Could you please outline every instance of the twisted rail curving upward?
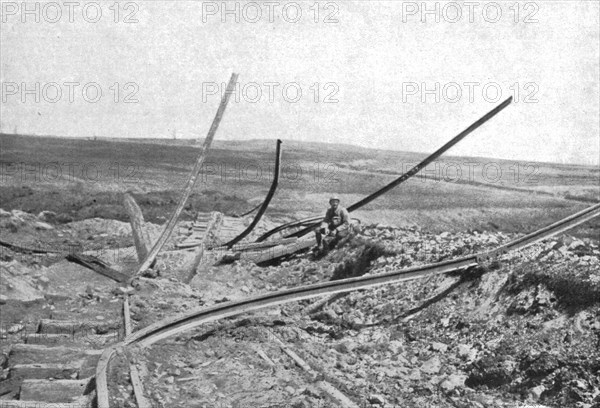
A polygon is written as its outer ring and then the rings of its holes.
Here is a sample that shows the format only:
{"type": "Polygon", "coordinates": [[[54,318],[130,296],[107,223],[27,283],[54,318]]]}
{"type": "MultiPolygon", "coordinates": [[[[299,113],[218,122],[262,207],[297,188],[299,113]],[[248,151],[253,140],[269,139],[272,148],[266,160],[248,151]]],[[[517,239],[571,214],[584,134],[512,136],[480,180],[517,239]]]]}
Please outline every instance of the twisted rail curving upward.
{"type": "MultiPolygon", "coordinates": [[[[460,133],[414,167],[387,185],[357,202],[351,205],[346,209],[351,212],[365,205],[394,188],[418,173],[427,166],[468,135],[481,126],[509,105],[512,101],[512,96],[482,117],[460,133]]],[[[294,233],[285,236],[285,238],[294,237],[301,237],[309,233],[312,229],[318,225],[322,217],[314,217],[286,224],[269,231],[257,239],[257,242],[262,241],[274,234],[285,229],[303,225],[311,221],[311,224],[303,229],[294,233]]]]}
{"type": "Polygon", "coordinates": [[[250,225],[241,233],[230,241],[223,245],[229,248],[231,248],[237,243],[247,236],[255,227],[258,223],[269,205],[271,200],[274,195],[278,185],[280,174],[281,146],[282,141],[277,138],[276,149],[276,158],[273,181],[265,199],[250,225]]]}

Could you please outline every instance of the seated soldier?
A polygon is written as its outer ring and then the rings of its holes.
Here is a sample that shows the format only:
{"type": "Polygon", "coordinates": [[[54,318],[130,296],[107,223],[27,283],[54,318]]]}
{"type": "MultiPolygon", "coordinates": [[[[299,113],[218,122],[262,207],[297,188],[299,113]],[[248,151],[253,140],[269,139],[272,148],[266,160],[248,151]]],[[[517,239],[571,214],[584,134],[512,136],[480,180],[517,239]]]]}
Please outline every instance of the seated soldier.
{"type": "Polygon", "coordinates": [[[317,244],[317,249],[322,250],[323,248],[323,235],[335,237],[334,243],[348,234],[349,224],[349,213],[344,207],[340,206],[340,199],[336,196],[332,196],[329,201],[330,207],[327,211],[324,219],[320,226],[316,228],[315,232],[317,244]]]}

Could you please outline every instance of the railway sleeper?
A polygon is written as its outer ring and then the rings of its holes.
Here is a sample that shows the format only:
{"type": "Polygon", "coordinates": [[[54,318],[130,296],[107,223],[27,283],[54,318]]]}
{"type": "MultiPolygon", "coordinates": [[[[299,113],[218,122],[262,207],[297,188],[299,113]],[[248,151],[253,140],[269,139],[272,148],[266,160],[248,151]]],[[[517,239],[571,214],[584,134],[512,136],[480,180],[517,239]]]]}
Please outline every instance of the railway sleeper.
{"type": "Polygon", "coordinates": [[[88,395],[94,391],[94,380],[88,379],[69,380],[63,379],[56,380],[38,379],[27,379],[22,382],[19,395],[20,401],[44,401],[48,403],[67,403],[80,401],[83,396],[88,395]]]}
{"type": "Polygon", "coordinates": [[[41,363],[19,364],[12,365],[9,372],[9,376],[12,378],[33,379],[46,379],[50,378],[57,379],[77,379],[84,364],[84,358],[66,363],[41,363]]]}
{"type": "Polygon", "coordinates": [[[84,359],[92,361],[97,361],[103,350],[85,350],[80,348],[70,347],[48,347],[43,345],[29,344],[14,344],[9,353],[9,365],[20,364],[49,363],[57,363],[71,359],[84,359]]]}
{"type": "Polygon", "coordinates": [[[95,370],[102,352],[99,348],[118,341],[120,324],[111,321],[87,322],[72,320],[61,320],[43,319],[38,322],[36,333],[31,333],[24,337],[26,344],[13,344],[7,356],[9,378],[3,382],[2,393],[4,399],[0,400],[0,408],[16,407],[21,408],[35,407],[78,408],[92,408],[95,397],[95,370]]]}
{"type": "Polygon", "coordinates": [[[115,333],[111,334],[101,335],[90,333],[83,334],[80,336],[76,334],[59,334],[37,333],[30,333],[25,336],[25,344],[52,345],[57,345],[76,346],[82,343],[85,343],[87,347],[96,348],[101,348],[118,341],[119,335],[115,333]]]}
{"type": "Polygon", "coordinates": [[[75,402],[54,403],[50,403],[46,401],[34,401],[12,400],[0,400],[0,408],[92,408],[93,404],[93,396],[83,396],[81,399],[75,402]]]}
{"type": "Polygon", "coordinates": [[[37,332],[41,334],[67,334],[71,335],[80,334],[95,334],[102,335],[119,329],[122,323],[118,322],[105,321],[97,322],[85,322],[66,320],[61,320],[43,319],[39,322],[37,332]]]}

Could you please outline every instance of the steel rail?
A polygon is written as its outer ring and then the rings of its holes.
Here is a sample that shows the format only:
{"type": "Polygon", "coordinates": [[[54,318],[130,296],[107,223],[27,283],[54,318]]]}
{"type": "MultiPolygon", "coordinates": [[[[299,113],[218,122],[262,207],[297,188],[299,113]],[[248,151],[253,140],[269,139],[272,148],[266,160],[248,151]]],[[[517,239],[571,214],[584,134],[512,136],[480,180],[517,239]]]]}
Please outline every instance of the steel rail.
{"type": "Polygon", "coordinates": [[[501,256],[508,252],[519,250],[569,229],[600,215],[600,204],[597,204],[536,231],[491,250],[438,263],[381,274],[371,275],[326,282],[259,295],[240,300],[219,304],[208,308],[192,311],[178,317],[164,319],[128,336],[120,343],[105,350],[98,363],[96,371],[96,387],[99,408],[110,408],[108,392],[107,371],[110,361],[118,349],[133,345],[147,347],[163,339],[196,327],[205,323],[273,306],[315,297],[369,288],[381,285],[408,281],[476,266],[484,259],[501,256]]]}
{"type": "MultiPolygon", "coordinates": [[[[513,101],[511,96],[460,133],[412,168],[410,170],[380,189],[347,207],[349,213],[367,204],[386,193],[415,175],[432,162],[443,154],[452,147],[489,120],[509,105],[513,101]]],[[[285,238],[294,237],[301,237],[311,232],[314,227],[318,226],[322,217],[316,217],[310,220],[316,222],[301,230],[285,236],[285,238]]],[[[264,234],[258,238],[257,243],[279,231],[276,228],[264,234]]]]}
{"type": "Polygon", "coordinates": [[[41,248],[41,247],[37,248],[29,247],[15,243],[7,241],[0,237],[0,246],[5,247],[14,251],[29,253],[40,254],[49,254],[60,255],[65,256],[74,251],[72,250],[64,250],[62,251],[58,250],[41,248]]]}
{"type": "Polygon", "coordinates": [[[255,242],[262,242],[271,236],[281,231],[296,227],[303,226],[306,224],[311,224],[324,218],[321,216],[315,216],[317,217],[312,217],[286,223],[272,229],[268,231],[259,237],[255,242]]]}
{"type": "Polygon", "coordinates": [[[265,199],[250,225],[236,237],[223,245],[230,248],[248,235],[257,225],[270,203],[274,195],[277,188],[280,176],[281,147],[282,141],[277,138],[276,149],[276,159],[273,180],[269,190],[265,199]]]}
{"type": "Polygon", "coordinates": [[[242,214],[233,214],[231,215],[237,218],[242,218],[252,213],[262,206],[262,203],[261,203],[257,205],[250,210],[242,214]]]}

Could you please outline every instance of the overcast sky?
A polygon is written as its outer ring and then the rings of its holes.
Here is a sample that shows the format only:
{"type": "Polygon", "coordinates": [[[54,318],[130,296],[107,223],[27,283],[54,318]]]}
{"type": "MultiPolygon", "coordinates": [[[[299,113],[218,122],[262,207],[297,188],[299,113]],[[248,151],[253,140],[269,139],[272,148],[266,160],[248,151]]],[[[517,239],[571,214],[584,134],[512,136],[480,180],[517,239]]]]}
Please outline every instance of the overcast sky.
{"type": "Polygon", "coordinates": [[[20,2],[3,1],[0,43],[2,94],[1,116],[2,131],[65,136],[204,138],[219,103],[219,91],[233,71],[239,73],[239,97],[231,101],[218,133],[217,139],[280,139],[348,143],[366,147],[431,152],[509,96],[516,97],[513,104],[452,150],[451,154],[495,157],[508,159],[598,164],[600,155],[599,68],[599,1],[543,1],[529,2],[404,2],[400,1],[312,2],[227,2],[227,10],[222,2],[169,1],[41,3],[28,3],[29,14],[20,2]]]}

